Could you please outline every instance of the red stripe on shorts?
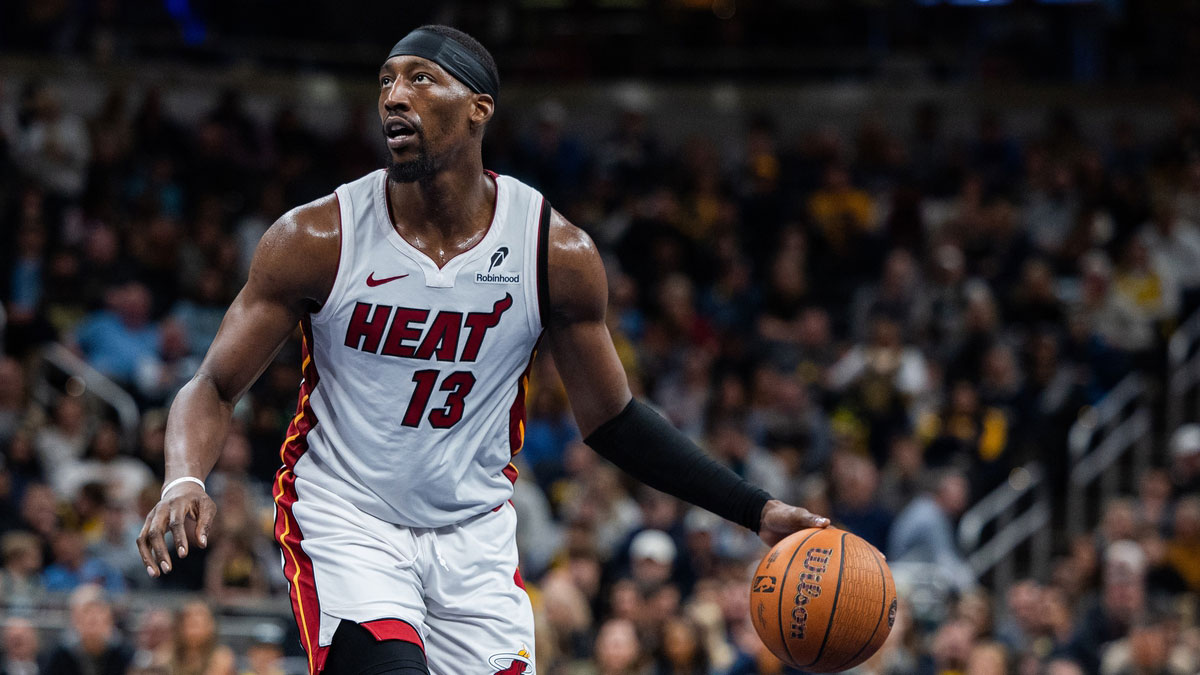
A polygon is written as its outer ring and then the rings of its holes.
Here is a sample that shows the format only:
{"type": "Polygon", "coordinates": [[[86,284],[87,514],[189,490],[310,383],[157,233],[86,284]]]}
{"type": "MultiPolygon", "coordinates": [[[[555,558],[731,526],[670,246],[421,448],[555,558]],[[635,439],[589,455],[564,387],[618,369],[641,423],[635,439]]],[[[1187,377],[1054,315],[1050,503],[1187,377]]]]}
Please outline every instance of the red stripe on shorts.
{"type": "Polygon", "coordinates": [[[399,619],[379,619],[359,624],[371,633],[377,641],[388,640],[398,640],[415,644],[425,651],[425,646],[418,632],[411,624],[399,619]]]}
{"type": "Polygon", "coordinates": [[[312,561],[302,549],[303,535],[291,509],[298,499],[295,487],[294,465],[308,449],[307,434],[317,425],[317,419],[309,403],[309,398],[313,392],[319,378],[311,353],[311,326],[307,318],[302,323],[303,335],[302,346],[304,379],[301,385],[296,415],[289,426],[286,439],[281,448],[282,467],[277,471],[273,492],[276,509],[274,533],[283,553],[284,571],[289,583],[289,589],[294,617],[300,630],[301,641],[308,658],[308,670],[311,675],[318,675],[323,668],[328,649],[319,646],[320,615],[319,602],[315,585],[312,561]]]}

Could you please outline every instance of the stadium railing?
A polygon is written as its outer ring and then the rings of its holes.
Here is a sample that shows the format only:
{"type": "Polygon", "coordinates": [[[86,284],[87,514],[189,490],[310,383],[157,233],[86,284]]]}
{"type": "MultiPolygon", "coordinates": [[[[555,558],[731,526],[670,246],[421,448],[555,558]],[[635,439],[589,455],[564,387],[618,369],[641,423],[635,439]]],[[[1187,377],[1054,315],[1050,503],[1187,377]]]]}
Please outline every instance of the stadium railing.
{"type": "Polygon", "coordinates": [[[1186,422],[1186,411],[1190,402],[1193,420],[1200,418],[1200,312],[1196,312],[1181,325],[1172,335],[1168,343],[1167,360],[1167,371],[1166,430],[1170,433],[1186,422]]]}
{"type": "Polygon", "coordinates": [[[121,428],[123,439],[127,446],[133,443],[136,438],[140,421],[140,413],[135,400],[126,390],[91,366],[82,358],[60,343],[49,343],[39,350],[39,359],[31,393],[37,402],[48,409],[53,408],[55,402],[61,394],[78,396],[89,395],[113,410],[121,428]]]}
{"type": "Polygon", "coordinates": [[[1151,392],[1145,376],[1136,372],[1128,375],[1095,406],[1084,411],[1070,430],[1068,442],[1070,461],[1067,501],[1067,533],[1073,536],[1085,532],[1089,523],[1095,522],[1100,507],[1123,491],[1131,491],[1137,486],[1132,483],[1150,467],[1154,447],[1153,418],[1149,403],[1151,392]]]}

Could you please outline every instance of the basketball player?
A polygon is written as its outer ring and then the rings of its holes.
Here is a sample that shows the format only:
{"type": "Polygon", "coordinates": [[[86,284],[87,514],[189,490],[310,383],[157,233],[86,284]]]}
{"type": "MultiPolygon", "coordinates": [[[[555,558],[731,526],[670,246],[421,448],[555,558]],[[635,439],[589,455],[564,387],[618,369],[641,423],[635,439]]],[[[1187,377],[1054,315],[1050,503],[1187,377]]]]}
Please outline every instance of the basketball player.
{"type": "Polygon", "coordinates": [[[483,170],[480,139],[497,103],[498,75],[491,55],[469,35],[444,26],[426,26],[410,33],[394,46],[379,72],[379,112],[390,155],[388,166],[284,215],[262,238],[246,284],[231,306],[205,360],[172,405],[167,432],[167,483],[137,542],[150,577],[171,571],[166,532],[182,558],[190,549],[185,527],[194,519],[196,545],[206,546],[215,511],[202,482],[217,461],[236,401],[265,369],[299,322],[303,333],[303,377],[297,411],[281,451],[283,464],[274,482],[275,530],[310,673],[534,674],[533,612],[517,568],[512,457],[523,444],[525,387],[534,350],[543,338],[558,364],[578,426],[591,448],[646,483],[757,531],[768,544],[800,528],[826,525],[829,521],[775,500],[713,461],[648,407],[632,398],[605,323],[606,279],[594,242],[558,214],[533,188],[483,170]]]}

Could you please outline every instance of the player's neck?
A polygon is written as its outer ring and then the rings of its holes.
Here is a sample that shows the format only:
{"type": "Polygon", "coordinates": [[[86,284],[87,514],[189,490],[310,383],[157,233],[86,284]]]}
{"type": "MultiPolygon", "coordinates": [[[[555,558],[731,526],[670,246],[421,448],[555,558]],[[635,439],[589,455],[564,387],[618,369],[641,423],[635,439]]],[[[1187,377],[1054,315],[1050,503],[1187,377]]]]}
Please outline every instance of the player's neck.
{"type": "Polygon", "coordinates": [[[431,176],[414,182],[402,183],[388,180],[388,194],[392,209],[393,224],[404,234],[422,235],[452,239],[471,235],[489,226],[495,198],[495,184],[478,163],[468,163],[467,166],[442,169],[431,176]]]}

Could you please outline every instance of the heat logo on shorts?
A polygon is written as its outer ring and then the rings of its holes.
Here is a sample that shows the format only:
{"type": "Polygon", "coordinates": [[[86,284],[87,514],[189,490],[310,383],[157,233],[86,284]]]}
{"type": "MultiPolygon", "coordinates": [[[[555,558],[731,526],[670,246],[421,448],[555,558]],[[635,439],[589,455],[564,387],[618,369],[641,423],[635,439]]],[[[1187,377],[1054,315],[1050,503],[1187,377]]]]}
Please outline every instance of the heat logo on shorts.
{"type": "Polygon", "coordinates": [[[496,669],[495,675],[533,675],[534,671],[529,652],[524,647],[517,653],[504,653],[492,655],[488,661],[490,667],[496,669]]]}

